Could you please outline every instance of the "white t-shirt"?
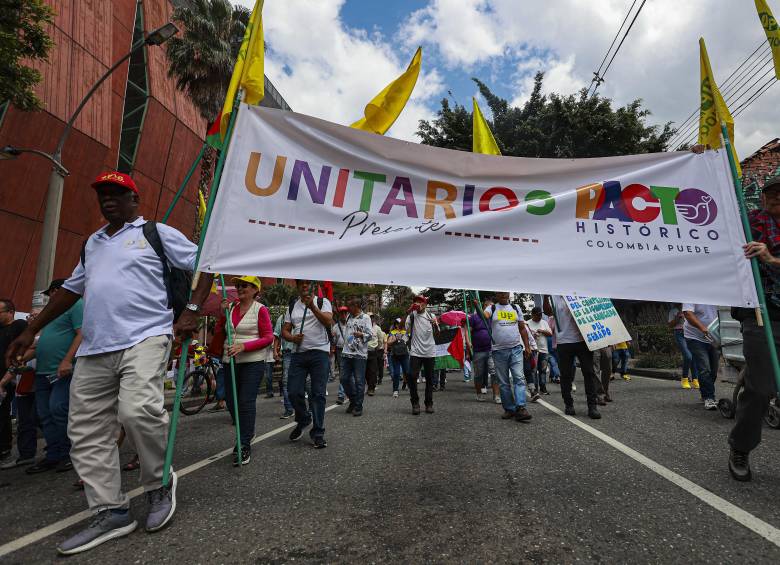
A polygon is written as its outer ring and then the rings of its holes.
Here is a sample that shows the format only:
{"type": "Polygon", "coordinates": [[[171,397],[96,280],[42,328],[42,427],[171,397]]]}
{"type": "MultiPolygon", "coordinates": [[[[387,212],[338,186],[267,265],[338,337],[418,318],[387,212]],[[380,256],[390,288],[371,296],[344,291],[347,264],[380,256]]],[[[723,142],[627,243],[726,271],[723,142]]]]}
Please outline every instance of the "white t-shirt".
{"type": "Polygon", "coordinates": [[[556,333],[556,340],[557,344],[577,343],[584,341],[579,329],[563,297],[559,295],[552,297],[555,315],[556,333]]]}
{"type": "MultiPolygon", "coordinates": [[[[543,319],[536,323],[533,319],[528,319],[526,323],[531,331],[532,335],[540,331],[551,331],[549,324],[543,319]]],[[[547,336],[543,334],[537,334],[536,341],[539,353],[548,353],[547,336]]]]}
{"type": "MultiPolygon", "coordinates": [[[[682,312],[693,312],[702,324],[707,327],[718,317],[718,310],[717,306],[698,304],[684,303],[682,306],[682,312]]],[[[692,339],[706,343],[712,343],[705,338],[703,333],[691,324],[686,319],[683,326],[684,336],[687,339],[692,339]]]]}
{"type": "Polygon", "coordinates": [[[522,340],[518,324],[518,313],[511,304],[504,305],[496,304],[489,308],[491,328],[493,343],[492,350],[499,350],[510,349],[519,345],[523,346],[522,340]]]}
{"type": "MultiPolygon", "coordinates": [[[[295,304],[292,311],[292,317],[288,308],[285,312],[285,323],[290,323],[293,325],[291,332],[294,336],[299,333],[303,333],[304,337],[299,347],[293,346],[293,351],[302,352],[312,350],[321,350],[330,353],[330,342],[328,336],[328,330],[302,302],[299,298],[295,304]],[[306,318],[301,332],[301,322],[305,312],[306,318]]],[[[319,309],[324,313],[328,313],[332,312],[332,308],[331,304],[327,298],[323,298],[322,307],[319,309]]],[[[319,301],[316,297],[312,300],[319,301]]]]}
{"type": "Polygon", "coordinates": [[[435,322],[435,317],[427,311],[423,313],[415,312],[410,313],[405,322],[405,328],[408,335],[411,330],[411,320],[414,319],[414,329],[412,333],[412,340],[410,346],[410,355],[423,358],[432,358],[436,356],[436,347],[433,330],[435,322]]]}

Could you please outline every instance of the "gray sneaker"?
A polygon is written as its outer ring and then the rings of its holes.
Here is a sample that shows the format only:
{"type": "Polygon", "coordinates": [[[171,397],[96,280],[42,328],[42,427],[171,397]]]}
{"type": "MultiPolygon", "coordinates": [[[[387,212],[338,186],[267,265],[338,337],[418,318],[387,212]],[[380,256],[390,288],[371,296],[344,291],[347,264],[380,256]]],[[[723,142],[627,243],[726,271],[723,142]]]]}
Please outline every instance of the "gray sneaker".
{"type": "Polygon", "coordinates": [[[176,507],[176,498],[177,476],[175,472],[171,470],[170,487],[163,487],[147,493],[149,509],[146,525],[146,532],[152,532],[162,529],[168,523],[175,513],[176,507]]]}
{"type": "Polygon", "coordinates": [[[137,523],[129,512],[122,514],[115,513],[110,510],[103,510],[97,514],[88,527],[58,545],[56,550],[63,555],[71,555],[90,550],[107,541],[130,534],[137,527],[137,523]]]}
{"type": "Polygon", "coordinates": [[[5,470],[24,466],[31,465],[36,462],[34,457],[30,457],[26,458],[21,457],[14,459],[10,456],[3,459],[0,465],[0,469],[5,470]]]}

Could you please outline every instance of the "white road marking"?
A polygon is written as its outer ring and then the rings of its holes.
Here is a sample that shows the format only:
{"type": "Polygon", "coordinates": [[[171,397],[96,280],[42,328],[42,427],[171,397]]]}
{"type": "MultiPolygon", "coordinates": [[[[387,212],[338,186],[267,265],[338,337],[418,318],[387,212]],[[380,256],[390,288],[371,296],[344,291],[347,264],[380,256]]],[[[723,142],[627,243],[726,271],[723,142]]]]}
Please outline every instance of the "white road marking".
{"type": "MultiPolygon", "coordinates": [[[[34,543],[38,542],[69,527],[93,516],[91,511],[85,510],[30,533],[0,546],[0,558],[34,543]]],[[[176,472],[179,479],[229,455],[233,453],[233,447],[219,452],[209,457],[192,464],[176,472]]],[[[254,444],[265,440],[284,431],[294,427],[296,423],[292,422],[255,438],[251,443],[254,444]]],[[[141,486],[128,492],[128,497],[132,499],[142,495],[144,491],[141,486]]],[[[325,408],[326,413],[340,405],[333,404],[325,408]]]]}
{"type": "Polygon", "coordinates": [[[560,409],[543,400],[536,402],[609,445],[702,501],[714,509],[720,512],[774,544],[780,548],[780,529],[777,528],[685,478],[664,466],[652,460],[608,435],[573,417],[565,415],[560,409]]]}

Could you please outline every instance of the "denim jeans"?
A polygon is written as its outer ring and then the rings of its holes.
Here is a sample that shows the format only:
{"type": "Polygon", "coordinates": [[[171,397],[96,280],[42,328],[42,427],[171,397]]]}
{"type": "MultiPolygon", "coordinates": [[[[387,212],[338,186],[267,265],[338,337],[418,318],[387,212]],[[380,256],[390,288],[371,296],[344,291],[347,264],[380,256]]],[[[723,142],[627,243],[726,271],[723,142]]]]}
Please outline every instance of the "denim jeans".
{"type": "Polygon", "coordinates": [[[264,380],[267,394],[273,394],[273,374],[274,362],[265,362],[265,367],[262,375],[261,380],[258,384],[258,394],[262,393],[261,388],[264,380]]]}
{"type": "Polygon", "coordinates": [[[30,394],[26,395],[16,395],[17,415],[17,446],[20,458],[34,458],[37,450],[37,420],[35,404],[35,394],[30,394]]]}
{"type": "Polygon", "coordinates": [[[346,356],[342,356],[341,375],[340,379],[345,395],[357,410],[362,410],[363,406],[365,387],[365,378],[367,359],[363,358],[346,356]]]}
{"type": "Polygon", "coordinates": [[[286,412],[293,412],[293,406],[290,401],[288,389],[289,369],[292,352],[288,350],[284,350],[282,353],[282,391],[284,408],[286,412]]]}
{"type": "MultiPolygon", "coordinates": [[[[236,385],[238,401],[238,412],[240,432],[240,439],[242,446],[249,446],[255,432],[256,410],[256,404],[259,385],[265,371],[265,362],[260,360],[255,362],[235,363],[236,385]]],[[[228,384],[226,388],[226,395],[227,407],[232,418],[234,418],[233,394],[232,385],[228,384]]]]}
{"type": "MultiPolygon", "coordinates": [[[[682,367],[682,378],[688,378],[692,365],[692,355],[687,345],[683,330],[674,330],[674,338],[681,353],[683,362],[682,367]]],[[[695,371],[693,375],[695,379],[695,371]]]]}
{"type": "Polygon", "coordinates": [[[301,352],[293,352],[291,356],[288,378],[288,394],[294,410],[296,423],[307,425],[313,420],[313,427],[310,434],[312,438],[324,437],[324,421],[326,397],[326,389],[329,370],[329,353],[321,350],[310,350],[301,352]],[[309,395],[309,402],[310,414],[306,403],[305,392],[307,376],[311,378],[311,391],[309,395]]]}
{"type": "Polygon", "coordinates": [[[539,390],[546,389],[546,371],[548,354],[544,352],[537,352],[537,363],[533,370],[533,382],[538,391],[539,390]]]}
{"type": "Polygon", "coordinates": [[[695,363],[697,376],[700,384],[701,399],[715,399],[715,383],[717,378],[719,363],[719,354],[718,349],[711,344],[688,338],[686,341],[695,363]]]}
{"type": "Polygon", "coordinates": [[[69,404],[69,396],[71,377],[59,378],[53,382],[49,381],[48,375],[36,374],[35,393],[36,408],[38,417],[46,442],[46,459],[52,461],[59,461],[68,459],[71,445],[67,432],[67,427],[69,404]]]}
{"type": "Polygon", "coordinates": [[[481,351],[477,352],[474,352],[472,358],[472,369],[475,383],[480,384],[483,388],[487,388],[490,384],[489,380],[489,367],[490,351],[481,351]]]}
{"type": "Polygon", "coordinates": [[[524,365],[523,347],[519,345],[509,349],[499,349],[492,352],[496,372],[499,380],[500,394],[502,405],[505,411],[512,412],[526,405],[526,382],[523,371],[524,365]]]}
{"type": "Polygon", "coordinates": [[[410,358],[408,354],[406,355],[390,355],[390,373],[394,392],[398,392],[402,374],[408,381],[410,378],[410,358]]]}
{"type": "Polygon", "coordinates": [[[630,356],[629,349],[614,349],[612,355],[613,363],[615,366],[618,373],[622,375],[627,375],[627,364],[630,356]]]}
{"type": "Polygon", "coordinates": [[[561,373],[559,367],[557,353],[554,349],[551,353],[548,354],[547,362],[548,362],[550,369],[550,376],[551,380],[555,381],[560,380],[561,373]]]}
{"type": "Polygon", "coordinates": [[[222,364],[218,358],[212,358],[212,362],[216,365],[217,368],[215,377],[216,383],[216,391],[215,393],[217,401],[221,401],[225,399],[225,391],[224,364],[222,364]]]}

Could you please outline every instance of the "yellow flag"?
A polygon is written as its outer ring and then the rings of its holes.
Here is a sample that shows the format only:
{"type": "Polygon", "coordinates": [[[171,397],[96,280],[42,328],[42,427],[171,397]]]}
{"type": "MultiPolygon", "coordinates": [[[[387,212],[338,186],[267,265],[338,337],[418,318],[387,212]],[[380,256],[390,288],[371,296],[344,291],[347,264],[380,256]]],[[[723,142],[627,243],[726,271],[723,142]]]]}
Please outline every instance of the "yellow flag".
{"type": "Polygon", "coordinates": [[[776,78],[780,81],[780,28],[769,7],[765,0],[755,0],[755,3],[758,15],[765,32],[772,51],[776,78]]]}
{"type": "Polygon", "coordinates": [[[502,155],[487,122],[481,112],[476,99],[473,96],[473,145],[472,152],[493,155],[502,155]]]}
{"type": "Polygon", "coordinates": [[[207,206],[202,192],[198,189],[199,202],[198,217],[199,225],[202,227],[205,217],[207,206]]]}
{"type": "Polygon", "coordinates": [[[256,0],[255,5],[250,17],[234,68],[227,92],[221,115],[220,134],[224,140],[235,98],[240,88],[244,89],[244,103],[256,105],[264,98],[264,48],[262,18],[263,0],[256,0]]]}
{"type": "Polygon", "coordinates": [[[704,39],[700,37],[700,91],[701,101],[698,143],[713,149],[721,148],[721,124],[725,122],[738,173],[741,177],[741,170],[736,152],[734,148],[734,121],[719,91],[713,75],[708,56],[704,39]]]}
{"type": "Polygon", "coordinates": [[[415,86],[421,66],[421,48],[418,48],[406,71],[388,85],[365,106],[364,117],[351,125],[352,128],[371,132],[382,135],[392,126],[404,108],[415,86]]]}

